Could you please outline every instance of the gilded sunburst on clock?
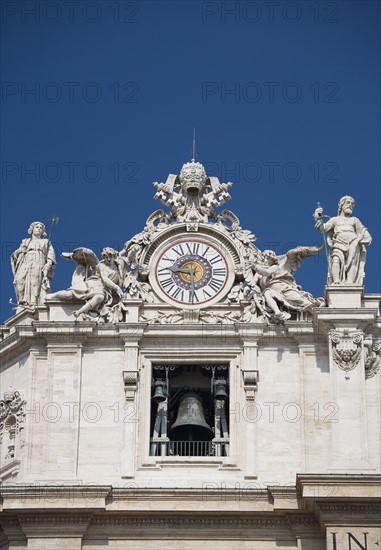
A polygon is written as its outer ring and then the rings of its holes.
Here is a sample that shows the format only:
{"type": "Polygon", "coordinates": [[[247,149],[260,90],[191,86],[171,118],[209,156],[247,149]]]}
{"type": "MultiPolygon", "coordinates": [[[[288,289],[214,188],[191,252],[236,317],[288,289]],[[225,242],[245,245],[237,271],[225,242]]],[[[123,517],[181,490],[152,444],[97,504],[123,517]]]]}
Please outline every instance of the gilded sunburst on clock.
{"type": "Polygon", "coordinates": [[[173,278],[176,284],[185,290],[191,290],[192,284],[192,279],[191,275],[193,269],[193,284],[196,290],[204,287],[211,281],[213,274],[213,267],[206,259],[199,255],[195,254],[196,255],[190,255],[182,256],[177,260],[172,268],[173,278]],[[180,269],[180,271],[176,271],[176,267],[180,269]]]}

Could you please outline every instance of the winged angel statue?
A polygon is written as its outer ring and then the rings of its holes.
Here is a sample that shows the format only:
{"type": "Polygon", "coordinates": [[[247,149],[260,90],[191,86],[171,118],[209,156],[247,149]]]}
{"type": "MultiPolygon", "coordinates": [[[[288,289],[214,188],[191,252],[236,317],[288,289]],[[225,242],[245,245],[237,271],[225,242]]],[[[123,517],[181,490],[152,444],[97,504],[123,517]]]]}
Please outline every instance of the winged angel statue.
{"type": "Polygon", "coordinates": [[[85,302],[83,306],[73,314],[76,318],[89,319],[97,319],[104,322],[115,322],[122,321],[124,307],[121,297],[126,296],[132,298],[144,297],[146,301],[153,301],[149,286],[145,283],[138,281],[139,266],[137,259],[140,248],[132,243],[126,243],[131,244],[126,255],[121,255],[111,247],[107,247],[102,250],[102,260],[100,261],[92,250],[84,247],[78,248],[70,253],[61,253],[63,258],[76,262],[77,266],[74,272],[71,285],[69,289],[56,292],[47,296],[48,300],[55,299],[68,300],[77,299],[85,302]]]}
{"type": "Polygon", "coordinates": [[[296,282],[293,275],[300,265],[302,259],[317,255],[323,250],[324,246],[318,247],[299,246],[290,250],[284,255],[278,256],[271,250],[266,250],[247,262],[244,271],[244,275],[247,286],[245,290],[246,299],[252,300],[244,315],[246,321],[257,308],[267,318],[273,318],[275,322],[281,323],[290,318],[291,314],[283,309],[302,311],[311,311],[313,307],[320,307],[325,301],[321,298],[315,298],[309,293],[303,290],[296,282]]]}

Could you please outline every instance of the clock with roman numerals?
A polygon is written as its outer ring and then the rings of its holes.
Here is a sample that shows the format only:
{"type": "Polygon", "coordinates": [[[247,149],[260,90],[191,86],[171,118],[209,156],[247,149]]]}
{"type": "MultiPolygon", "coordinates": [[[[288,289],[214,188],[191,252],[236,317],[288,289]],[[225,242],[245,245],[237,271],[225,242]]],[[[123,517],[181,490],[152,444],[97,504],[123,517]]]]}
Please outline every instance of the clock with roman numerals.
{"type": "Polygon", "coordinates": [[[177,240],[160,248],[152,261],[153,270],[150,280],[157,293],[167,301],[181,307],[192,308],[202,308],[223,298],[229,290],[234,279],[234,272],[230,255],[220,244],[205,237],[200,238],[177,240]]]}

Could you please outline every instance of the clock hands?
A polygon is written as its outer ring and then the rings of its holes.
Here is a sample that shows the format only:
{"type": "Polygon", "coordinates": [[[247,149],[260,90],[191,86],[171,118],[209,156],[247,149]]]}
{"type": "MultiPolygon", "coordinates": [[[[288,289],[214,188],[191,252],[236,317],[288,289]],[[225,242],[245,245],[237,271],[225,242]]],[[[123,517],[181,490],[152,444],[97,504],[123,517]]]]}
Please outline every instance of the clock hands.
{"type": "Polygon", "coordinates": [[[173,266],[169,267],[167,269],[175,273],[179,272],[182,273],[190,274],[192,270],[194,273],[194,270],[192,269],[185,269],[173,266]]]}
{"type": "Polygon", "coordinates": [[[194,273],[195,271],[192,267],[190,270],[190,278],[191,292],[190,290],[191,301],[193,304],[195,291],[194,284],[194,273]]]}
{"type": "Polygon", "coordinates": [[[195,292],[194,283],[194,278],[195,270],[194,268],[186,269],[174,266],[173,266],[166,268],[169,270],[174,273],[185,273],[190,275],[190,288],[191,286],[190,293],[191,301],[193,304],[195,292]]]}
{"type": "Polygon", "coordinates": [[[152,280],[154,287],[164,299],[177,304],[183,304],[192,310],[196,305],[202,307],[212,301],[217,301],[218,294],[226,293],[227,283],[233,276],[229,272],[227,263],[217,248],[205,242],[191,241],[184,241],[172,244],[165,249],[161,247],[158,256],[154,255],[155,276],[152,280]]]}

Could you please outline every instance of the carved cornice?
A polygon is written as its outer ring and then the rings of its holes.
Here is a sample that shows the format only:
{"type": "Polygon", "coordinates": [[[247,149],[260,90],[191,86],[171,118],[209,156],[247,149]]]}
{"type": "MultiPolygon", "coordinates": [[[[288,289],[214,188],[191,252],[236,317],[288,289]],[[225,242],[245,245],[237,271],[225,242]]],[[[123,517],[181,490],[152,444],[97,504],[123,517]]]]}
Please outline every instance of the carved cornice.
{"type": "Polygon", "coordinates": [[[338,503],[340,498],[340,502],[347,503],[354,500],[366,502],[373,501],[380,498],[381,494],[381,476],[377,474],[298,474],[296,485],[298,493],[302,498],[304,503],[311,502],[325,503],[330,502],[338,503]]]}
{"type": "Polygon", "coordinates": [[[19,521],[22,526],[37,525],[45,525],[78,524],[88,524],[92,516],[89,514],[82,514],[60,515],[52,514],[50,515],[45,513],[40,515],[23,515],[19,517],[19,521]]]}
{"type": "Polygon", "coordinates": [[[154,532],[158,529],[168,528],[173,529],[192,529],[197,536],[197,530],[215,530],[219,532],[229,530],[232,536],[235,536],[234,530],[265,530],[269,532],[269,536],[272,537],[272,530],[288,530],[300,527],[318,527],[317,518],[312,515],[299,514],[276,516],[256,517],[252,514],[246,517],[225,514],[218,516],[202,513],[193,516],[171,515],[127,517],[124,515],[114,516],[86,514],[58,514],[45,512],[31,515],[20,515],[16,517],[2,517],[1,526],[6,529],[24,529],[28,532],[30,528],[47,528],[49,533],[51,528],[70,527],[70,526],[84,528],[130,529],[148,529],[154,532]]]}
{"type": "MultiPolygon", "coordinates": [[[[246,530],[252,534],[256,531],[264,531],[266,536],[272,537],[275,530],[296,534],[304,532],[314,533],[319,537],[320,525],[333,524],[348,517],[350,523],[352,516],[361,516],[372,524],[378,521],[381,510],[381,506],[374,491],[380,476],[329,476],[307,475],[298,478],[299,486],[308,484],[307,493],[312,483],[316,489],[325,482],[332,486],[335,482],[345,486],[344,494],[332,498],[321,496],[315,491],[306,498],[314,504],[307,510],[304,500],[297,499],[297,488],[276,486],[261,490],[255,489],[251,493],[255,501],[261,500],[271,503],[274,498],[274,509],[255,509],[239,506],[231,507],[232,501],[237,502],[236,490],[226,491],[222,502],[230,502],[228,510],[221,503],[221,494],[217,491],[206,494],[202,489],[185,489],[113,488],[109,486],[95,487],[63,486],[61,496],[57,491],[58,487],[46,487],[47,493],[51,490],[65,502],[70,491],[76,498],[72,510],[68,510],[67,514],[47,508],[37,511],[30,508],[34,497],[41,501],[41,487],[25,486],[3,487],[4,509],[2,520],[3,528],[16,529],[20,526],[26,534],[53,533],[59,537],[65,532],[77,533],[104,530],[111,532],[123,532],[128,539],[130,531],[147,530],[147,537],[153,537],[158,529],[187,530],[190,537],[196,536],[198,531],[207,530],[215,539],[217,534],[228,530],[232,538],[240,538],[239,531],[246,530]],[[97,510],[88,511],[89,500],[95,495],[102,499],[108,497],[97,510]],[[142,511],[141,502],[156,503],[150,513],[142,511]],[[109,510],[107,502],[112,505],[113,500],[118,501],[118,512],[109,510]],[[8,509],[7,502],[10,496],[13,501],[8,509]],[[129,508],[122,511],[123,500],[129,508]],[[163,505],[162,510],[156,506],[159,502],[163,505]],[[289,503],[283,508],[282,500],[289,503]],[[353,491],[359,483],[359,491],[353,491]],[[134,508],[133,502],[137,502],[138,508],[134,508]],[[371,484],[373,489],[366,490],[371,484]],[[280,502],[275,506],[276,498],[280,502]]],[[[249,493],[243,500],[248,501],[249,493]]]]}
{"type": "Polygon", "coordinates": [[[92,514],[80,512],[71,512],[67,514],[61,513],[52,513],[52,510],[43,508],[40,513],[19,514],[18,517],[21,528],[28,539],[38,537],[38,538],[51,537],[58,539],[69,537],[75,537],[73,538],[83,537],[87,530],[91,521],[92,514]]]}
{"type": "Polygon", "coordinates": [[[9,359],[18,352],[20,353],[19,346],[24,350],[25,346],[29,348],[32,343],[40,346],[44,349],[50,344],[63,347],[68,346],[78,346],[83,342],[90,343],[95,342],[99,343],[101,337],[105,342],[112,341],[120,344],[121,348],[126,341],[140,341],[147,323],[119,323],[111,325],[98,325],[94,322],[87,322],[83,321],[79,322],[65,321],[56,322],[50,321],[37,321],[32,325],[15,325],[12,329],[14,332],[6,338],[0,342],[0,355],[5,361],[9,359]]]}
{"type": "MultiPolygon", "coordinates": [[[[12,509],[16,508],[14,503],[19,500],[23,503],[44,499],[48,502],[52,498],[55,502],[58,498],[75,500],[81,507],[80,500],[108,499],[110,501],[142,502],[147,501],[165,503],[181,502],[187,509],[187,503],[204,502],[221,502],[221,488],[207,487],[175,489],[171,488],[145,488],[139,487],[133,482],[123,487],[79,485],[69,485],[52,482],[48,485],[28,485],[24,483],[13,483],[9,485],[2,485],[1,494],[4,500],[12,500],[12,509]]],[[[227,488],[223,490],[223,501],[237,502],[238,497],[248,500],[267,502],[271,501],[275,494],[291,500],[295,495],[295,487],[285,487],[279,486],[259,489],[255,486],[238,490],[234,488],[227,488]]],[[[21,505],[21,509],[26,507],[21,505]]]]}
{"type": "Polygon", "coordinates": [[[256,531],[266,531],[269,538],[273,537],[273,531],[278,530],[289,531],[304,527],[311,528],[319,528],[318,520],[312,515],[291,515],[257,517],[253,514],[247,517],[228,515],[217,516],[205,513],[201,516],[195,512],[192,517],[177,516],[143,517],[94,517],[89,528],[105,528],[150,529],[155,532],[159,529],[167,528],[185,530],[193,530],[196,537],[198,530],[208,530],[209,534],[216,538],[216,534],[229,530],[229,535],[235,538],[240,535],[234,531],[246,530],[251,532],[256,531]]]}
{"type": "Polygon", "coordinates": [[[9,529],[10,528],[19,528],[20,526],[20,524],[18,518],[10,517],[7,518],[7,517],[2,516],[1,520],[0,521],[0,526],[3,528],[9,529]]]}
{"type": "MultiPolygon", "coordinates": [[[[291,321],[280,327],[272,326],[267,326],[263,323],[245,323],[230,322],[222,325],[218,320],[214,323],[168,324],[156,324],[143,322],[129,323],[118,323],[114,325],[98,325],[94,322],[86,322],[74,323],[70,321],[66,322],[37,322],[33,325],[17,325],[12,327],[13,333],[0,342],[0,356],[5,360],[10,360],[30,349],[31,345],[41,346],[41,350],[46,350],[46,345],[51,343],[55,345],[78,345],[84,341],[88,346],[95,342],[99,346],[100,337],[105,344],[112,340],[113,344],[120,344],[121,348],[125,344],[132,344],[139,345],[142,339],[151,336],[173,337],[174,332],[180,337],[194,337],[198,335],[204,339],[212,337],[230,339],[246,343],[249,347],[257,341],[264,342],[282,339],[289,341],[291,335],[294,339],[303,336],[311,338],[311,343],[316,343],[316,334],[313,323],[291,321]]],[[[226,313],[226,306],[218,304],[212,308],[218,318],[223,318],[226,313]]],[[[170,315],[173,310],[163,303],[160,308],[164,313],[170,315]]],[[[144,306],[144,311],[150,311],[156,308],[149,304],[144,306]]],[[[235,315],[238,309],[234,304],[229,307],[235,315]]]]}
{"type": "Polygon", "coordinates": [[[250,529],[260,528],[260,529],[283,528],[287,528],[292,524],[288,517],[270,517],[260,518],[252,517],[244,518],[240,517],[224,516],[215,517],[204,513],[203,516],[184,517],[178,516],[142,517],[94,517],[92,521],[92,525],[103,526],[118,526],[130,528],[153,528],[168,527],[177,528],[216,529],[220,530],[236,528],[250,529]]]}
{"type": "MultiPolygon", "coordinates": [[[[48,503],[63,499],[64,502],[68,500],[78,503],[89,499],[93,502],[97,501],[102,503],[110,495],[112,490],[111,486],[95,485],[68,485],[57,482],[52,482],[48,485],[39,484],[33,485],[29,485],[25,483],[13,482],[9,484],[4,484],[1,488],[0,494],[4,501],[4,509],[7,509],[7,501],[12,501],[10,508],[14,509],[18,501],[23,502],[19,509],[29,509],[30,503],[44,501],[48,503]]],[[[68,504],[63,504],[64,508],[68,504]]]]}
{"type": "Polygon", "coordinates": [[[309,473],[305,473],[301,474],[297,474],[297,487],[303,484],[318,483],[322,485],[334,484],[337,485],[343,485],[374,484],[379,485],[381,482],[381,475],[377,474],[347,474],[337,473],[331,474],[309,473]]]}
{"type": "Polygon", "coordinates": [[[292,527],[305,526],[313,526],[318,527],[319,523],[316,517],[312,515],[294,515],[290,516],[287,516],[289,523],[292,527]]]}
{"type": "Polygon", "coordinates": [[[317,503],[318,510],[322,513],[359,514],[375,514],[379,517],[381,513],[381,504],[376,503],[372,504],[363,504],[355,503],[351,504],[345,503],[338,502],[334,503],[317,503]]]}

